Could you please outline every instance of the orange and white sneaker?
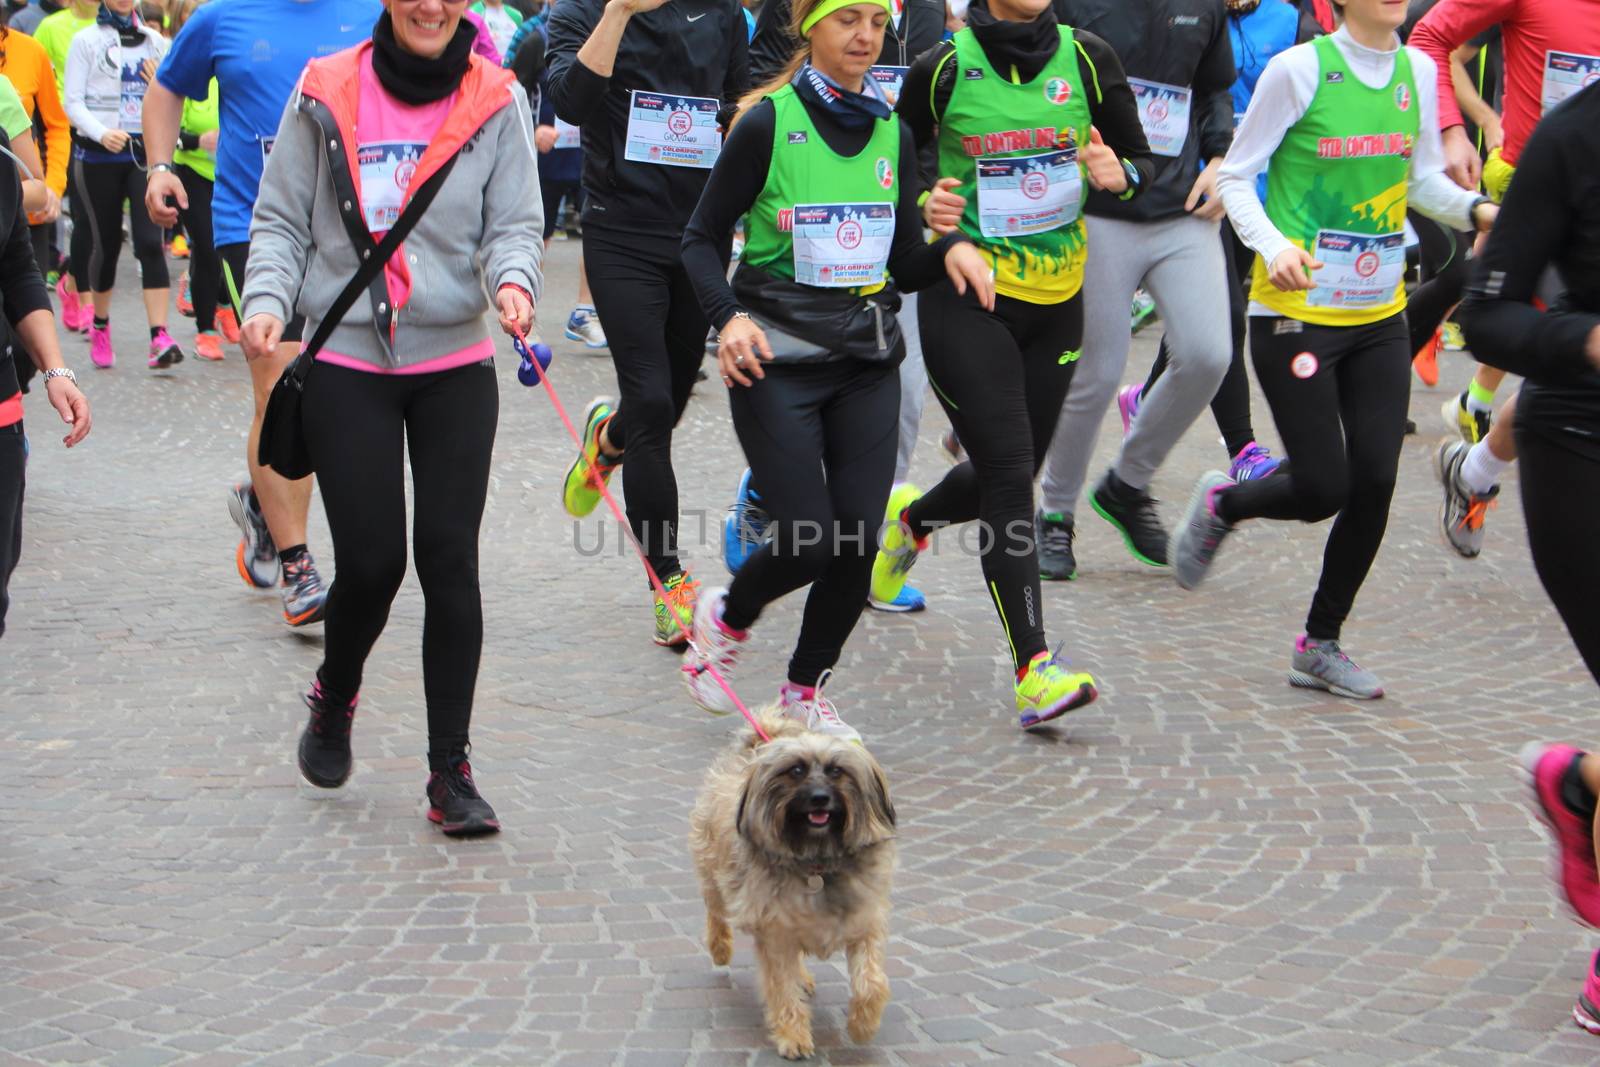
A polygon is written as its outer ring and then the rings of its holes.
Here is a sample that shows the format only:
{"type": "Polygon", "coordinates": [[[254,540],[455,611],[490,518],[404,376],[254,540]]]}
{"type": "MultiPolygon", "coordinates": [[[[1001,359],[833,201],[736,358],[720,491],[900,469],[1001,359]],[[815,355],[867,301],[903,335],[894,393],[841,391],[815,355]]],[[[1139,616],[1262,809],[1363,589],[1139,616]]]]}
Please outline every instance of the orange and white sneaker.
{"type": "Polygon", "coordinates": [[[198,358],[208,361],[222,361],[224,357],[221,335],[215,331],[203,331],[197,334],[195,344],[195,353],[198,358]]]}
{"type": "Polygon", "coordinates": [[[240,340],[240,327],[238,319],[232,308],[226,307],[218,307],[215,317],[216,324],[225,340],[231,344],[238,344],[240,340]]]}
{"type": "Polygon", "coordinates": [[[1425,386],[1432,388],[1436,386],[1439,379],[1438,356],[1444,345],[1443,330],[1441,325],[1414,356],[1412,365],[1415,373],[1425,386]]]}
{"type": "Polygon", "coordinates": [[[308,551],[282,564],[282,583],[281,587],[285,620],[291,627],[300,627],[320,621],[325,613],[327,593],[310,553],[308,551]]]}

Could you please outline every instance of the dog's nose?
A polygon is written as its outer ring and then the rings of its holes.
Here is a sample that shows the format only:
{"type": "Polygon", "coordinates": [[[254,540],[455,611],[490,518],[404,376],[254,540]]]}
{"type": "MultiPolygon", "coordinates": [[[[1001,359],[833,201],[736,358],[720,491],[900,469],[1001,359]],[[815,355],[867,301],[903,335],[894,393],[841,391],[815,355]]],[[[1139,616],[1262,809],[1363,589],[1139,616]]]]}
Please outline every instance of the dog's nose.
{"type": "Polygon", "coordinates": [[[832,794],[829,790],[819,788],[813,790],[808,797],[810,806],[814,810],[825,810],[831,806],[832,794]]]}

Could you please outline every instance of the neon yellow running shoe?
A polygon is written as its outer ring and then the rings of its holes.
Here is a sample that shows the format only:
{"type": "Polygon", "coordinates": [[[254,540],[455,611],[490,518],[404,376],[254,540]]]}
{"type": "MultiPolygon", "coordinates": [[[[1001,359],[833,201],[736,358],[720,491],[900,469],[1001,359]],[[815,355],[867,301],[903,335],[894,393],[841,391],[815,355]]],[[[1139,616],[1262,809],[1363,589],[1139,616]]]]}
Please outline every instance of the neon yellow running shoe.
{"type": "Polygon", "coordinates": [[[668,597],[664,600],[658,592],[654,599],[655,627],[654,638],[655,644],[671,647],[681,646],[687,642],[694,623],[694,615],[701,588],[700,584],[688,571],[682,571],[663,580],[668,597]]]}
{"type": "Polygon", "coordinates": [[[1020,712],[1020,725],[1024,730],[1034,728],[1093,702],[1098,694],[1091,674],[1071,672],[1065,659],[1061,658],[1059,647],[1055,655],[1041,651],[1030,662],[1026,672],[1015,688],[1017,706],[1020,712]]]}
{"type": "Polygon", "coordinates": [[[923,492],[911,483],[902,483],[894,487],[889,497],[879,550],[873,565],[870,592],[871,599],[881,603],[893,603],[900,594],[910,570],[915,563],[920,552],[927,547],[927,540],[916,541],[901,519],[907,508],[923,496],[923,492]]]}
{"type": "Polygon", "coordinates": [[[586,412],[583,435],[584,444],[576,460],[568,472],[564,482],[563,503],[565,510],[574,517],[585,517],[593,512],[601,500],[599,487],[608,481],[615,470],[622,462],[621,458],[609,459],[600,450],[599,437],[602,426],[615,412],[608,398],[601,397],[592,401],[586,412]]]}

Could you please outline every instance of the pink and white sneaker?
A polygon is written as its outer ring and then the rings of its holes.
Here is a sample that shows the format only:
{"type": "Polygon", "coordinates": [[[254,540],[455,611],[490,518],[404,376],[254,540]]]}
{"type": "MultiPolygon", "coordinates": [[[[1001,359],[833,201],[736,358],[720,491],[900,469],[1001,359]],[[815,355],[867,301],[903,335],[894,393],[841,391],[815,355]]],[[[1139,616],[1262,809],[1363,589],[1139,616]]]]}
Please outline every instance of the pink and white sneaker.
{"type": "Polygon", "coordinates": [[[1117,394],[1117,405],[1122,420],[1124,436],[1128,435],[1131,431],[1131,424],[1137,415],[1140,406],[1143,383],[1122,387],[1117,394]]]}
{"type": "Polygon", "coordinates": [[[1577,1025],[1593,1035],[1600,1036],[1600,952],[1596,952],[1586,975],[1585,983],[1578,999],[1573,1008],[1573,1018],[1577,1025]]]}
{"type": "Polygon", "coordinates": [[[101,368],[109,368],[114,365],[115,355],[112,346],[109,327],[95,327],[91,324],[89,332],[91,359],[95,366],[101,368]]]}
{"type": "Polygon", "coordinates": [[[726,587],[708,587],[701,590],[693,616],[693,641],[682,667],[693,703],[711,714],[726,715],[738,710],[734,700],[718,681],[716,675],[731,684],[741,650],[749,635],[747,631],[734,631],[722,621],[722,612],[727,593],[726,587]]]}
{"type": "MultiPolygon", "coordinates": [[[[1600,874],[1597,870],[1592,824],[1569,809],[1562,797],[1562,781],[1573,761],[1584,753],[1571,746],[1532,742],[1523,748],[1519,760],[1525,772],[1535,812],[1550,829],[1555,847],[1555,876],[1569,905],[1579,920],[1591,926],[1600,927],[1600,874]]],[[[1597,981],[1592,975],[1589,982],[1593,987],[1597,981]]]]}
{"type": "Polygon", "coordinates": [[[65,330],[81,333],[85,332],[92,323],[93,311],[84,305],[78,293],[67,289],[65,275],[56,283],[56,291],[61,308],[60,321],[65,330]]]}
{"type": "Polygon", "coordinates": [[[184,358],[184,352],[163,326],[150,342],[147,366],[151,369],[165,369],[182,362],[184,358]]]}

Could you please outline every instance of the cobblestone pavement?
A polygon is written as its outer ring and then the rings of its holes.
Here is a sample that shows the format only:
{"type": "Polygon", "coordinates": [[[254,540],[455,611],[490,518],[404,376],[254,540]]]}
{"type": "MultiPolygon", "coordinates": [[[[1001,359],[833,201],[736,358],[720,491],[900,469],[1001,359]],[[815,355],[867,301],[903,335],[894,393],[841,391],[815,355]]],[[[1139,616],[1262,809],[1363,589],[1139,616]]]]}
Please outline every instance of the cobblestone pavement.
{"type": "MultiPolygon", "coordinates": [[[[242,357],[147,372],[131,276],[116,311],[121,363],[97,373],[77,339],[67,348],[95,403],[95,434],[70,455],[35,398],[26,546],[0,662],[0,1063],[723,1065],[769,1063],[748,940],[722,969],[701,948],[702,909],[683,839],[701,772],[733,728],[690,707],[670,654],[650,645],[647,589],[608,521],[574,528],[557,504],[569,447],[542,391],[523,389],[502,357],[502,418],[482,551],[488,633],[475,724],[477,778],[508,826],[496,839],[447,843],[421,818],[420,593],[410,577],[370,665],[355,735],[358,773],[343,791],[317,795],[299,783],[291,753],[321,635],[286,630],[274,594],[247,592],[235,574],[224,488],[240,474],[248,390],[242,357]]],[[[1429,465],[1443,394],[1418,390],[1389,537],[1346,636],[1351,650],[1389,683],[1387,699],[1362,705],[1289,688],[1283,679],[1326,529],[1257,524],[1230,541],[1208,585],[1193,595],[1130,559],[1104,522],[1084,512],[1080,579],[1046,588],[1051,633],[1103,682],[1100,702],[1036,737],[1015,729],[1000,632],[971,560],[949,535],[916,573],[933,606],[921,618],[868,615],[849,646],[834,693],[890,772],[903,835],[889,960],[894,999],[877,1040],[858,1048],[843,1033],[846,981],[839,961],[818,967],[818,1061],[836,1064],[1384,1064],[1593,1063],[1600,1051],[1567,1017],[1593,946],[1556,908],[1541,836],[1521,804],[1512,757],[1529,738],[1585,740],[1597,694],[1531,572],[1515,486],[1507,484],[1480,562],[1456,559],[1435,534],[1438,495],[1429,465]]],[[[698,541],[694,509],[719,516],[742,466],[717,384],[701,385],[677,439],[687,541],[698,541]]],[[[793,599],[763,619],[741,686],[747,695],[773,692],[798,621],[793,599]]],[[[1185,440],[1154,487],[1173,521],[1194,477],[1223,460],[1208,417],[1185,440]]],[[[555,377],[570,408],[613,384],[608,361],[559,342],[555,377]]],[[[557,241],[545,329],[556,335],[573,298],[576,245],[557,241]]],[[[942,415],[926,423],[917,474],[937,478],[942,415]]],[[[688,548],[703,577],[722,575],[710,541],[688,548]]],[[[333,564],[319,506],[311,544],[333,564]]],[[[1450,358],[1444,383],[1461,388],[1469,361],[1450,358]]],[[[1143,336],[1133,364],[1147,367],[1154,338],[1143,336]]]]}

